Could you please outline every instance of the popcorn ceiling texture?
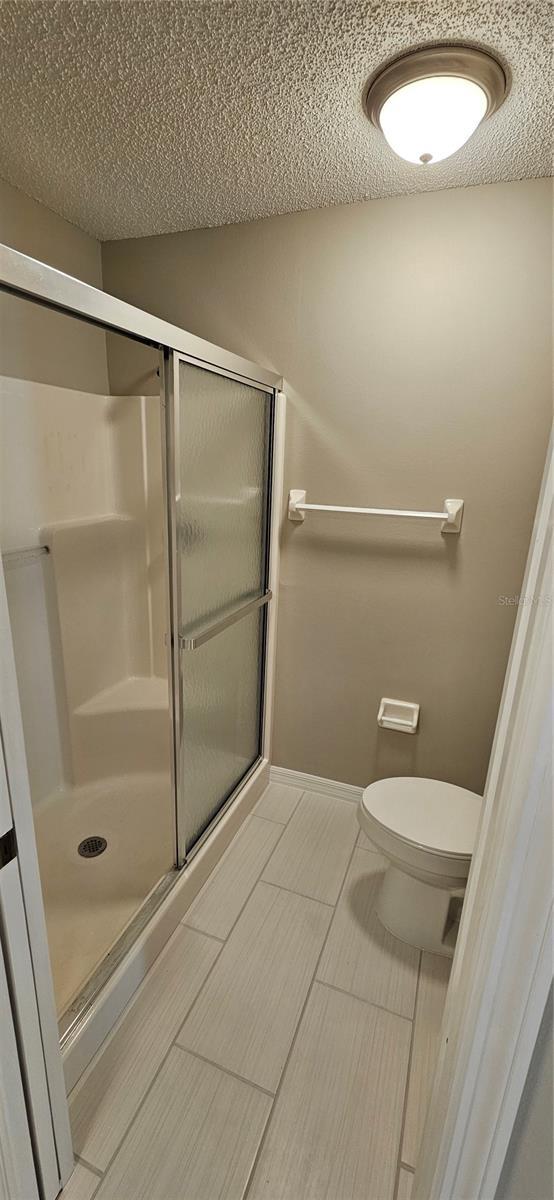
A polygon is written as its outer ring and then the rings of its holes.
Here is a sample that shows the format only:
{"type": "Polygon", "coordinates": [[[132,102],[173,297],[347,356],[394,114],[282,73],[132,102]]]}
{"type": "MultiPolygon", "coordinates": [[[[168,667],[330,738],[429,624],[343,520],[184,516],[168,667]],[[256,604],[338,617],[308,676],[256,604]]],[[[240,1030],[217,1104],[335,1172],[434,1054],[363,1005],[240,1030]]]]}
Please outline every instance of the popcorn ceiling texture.
{"type": "Polygon", "coordinates": [[[552,159],[550,127],[552,7],[547,0],[191,0],[60,0],[5,0],[0,6],[0,69],[2,77],[2,121],[0,131],[0,176],[103,241],[250,220],[275,214],[406,193],[548,175],[552,159]],[[396,158],[364,115],[362,101],[365,82],[387,59],[417,46],[438,41],[462,41],[493,50],[511,73],[511,92],[505,104],[452,160],[429,168],[411,167],[396,158]]]}

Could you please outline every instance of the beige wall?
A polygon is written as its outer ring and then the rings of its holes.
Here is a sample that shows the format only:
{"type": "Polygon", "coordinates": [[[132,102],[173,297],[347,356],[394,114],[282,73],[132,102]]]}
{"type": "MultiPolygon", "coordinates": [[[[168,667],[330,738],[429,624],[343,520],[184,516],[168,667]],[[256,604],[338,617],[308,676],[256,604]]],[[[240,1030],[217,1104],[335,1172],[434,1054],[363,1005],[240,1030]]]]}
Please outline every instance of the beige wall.
{"type": "MultiPolygon", "coordinates": [[[[109,291],[284,374],[289,395],[285,487],[305,487],[312,502],[436,509],[448,495],[466,499],[462,538],[442,538],[436,525],[334,517],[309,517],[302,527],[283,522],[274,755],[277,764],[361,785],[384,775],[411,773],[441,777],[478,790],[483,786],[516,609],[499,598],[516,596],[520,586],[544,459],[551,412],[550,182],[528,181],[385,200],[290,215],[247,224],[103,245],[104,285],[109,291]],[[376,713],[383,694],[421,703],[421,729],[415,738],[376,729],[376,713]]],[[[115,344],[110,351],[111,392],[131,390],[136,364],[115,344]]]]}
{"type": "MultiPolygon", "coordinates": [[[[105,394],[108,389],[105,334],[100,330],[22,299],[1,295],[0,300],[0,375],[105,394]]],[[[0,242],[98,287],[102,286],[100,244],[93,238],[15,188],[0,179],[0,242]]]]}

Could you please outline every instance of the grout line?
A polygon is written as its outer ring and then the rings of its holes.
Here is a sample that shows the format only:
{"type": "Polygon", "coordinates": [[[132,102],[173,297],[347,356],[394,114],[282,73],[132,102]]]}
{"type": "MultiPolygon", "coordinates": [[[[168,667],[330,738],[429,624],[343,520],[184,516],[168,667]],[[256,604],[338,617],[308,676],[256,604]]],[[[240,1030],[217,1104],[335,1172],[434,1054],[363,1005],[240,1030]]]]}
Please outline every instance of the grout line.
{"type": "MultiPolygon", "coordinates": [[[[287,1056],[284,1063],[275,1094],[274,1100],[255,1155],[252,1162],[252,1166],[242,1195],[241,1200],[247,1199],[271,1124],[274,1112],[294,1049],[302,1022],[311,996],[319,967],[329,936],[333,924],[335,912],[332,914],[314,969],[311,981],[307,991],[305,999],[299,1014],[287,1056]]],[[[341,897],[350,868],[356,845],[356,838],[346,865],[344,876],[336,903],[333,907],[336,913],[336,907],[341,897]]]]}
{"type": "Polygon", "coordinates": [[[96,1175],[101,1179],[104,1177],[104,1173],[98,1168],[87,1160],[78,1154],[74,1152],[74,1156],[76,1163],[80,1164],[86,1168],[91,1172],[96,1175]]]}
{"type": "Polygon", "coordinates": [[[223,945],[226,939],[222,938],[217,935],[212,934],[201,928],[189,924],[181,919],[180,926],[212,939],[223,945]]]}
{"type": "Polygon", "coordinates": [[[405,1086],[403,1110],[399,1142],[394,1195],[398,1196],[400,1173],[402,1162],[402,1155],[408,1100],[413,1053],[415,1031],[418,999],[420,986],[422,962],[422,951],[419,951],[419,956],[418,973],[414,1005],[411,1035],[405,1086]]]}
{"type": "Polygon", "coordinates": [[[369,1006],[377,1009],[412,1024],[414,1019],[386,1007],[356,993],[329,983],[316,975],[315,981],[322,986],[354,999],[369,1006]]]}
{"type": "Polygon", "coordinates": [[[274,1097],[274,1093],[260,1085],[254,1081],[222,1065],[218,1062],[208,1058],[174,1040],[173,1047],[184,1054],[188,1054],[239,1081],[261,1092],[273,1101],[274,1097]]]}
{"type": "MultiPolygon", "coordinates": [[[[276,822],[264,817],[259,817],[254,808],[245,818],[242,823],[236,831],[220,857],[215,863],[204,882],[189,905],[179,923],[181,925],[187,925],[186,917],[192,912],[203,893],[213,881],[219,871],[231,855],[237,839],[245,832],[253,817],[260,821],[273,825],[278,825],[282,832],[285,827],[281,822],[276,822]]],[[[263,871],[275,847],[272,847],[261,869],[263,871]]],[[[275,845],[281,840],[279,836],[275,845]]],[[[203,929],[196,932],[205,932],[203,929]]],[[[218,936],[208,934],[207,936],[218,936]]],[[[227,939],[217,939],[223,941],[227,939]]]]}
{"type": "Polygon", "coordinates": [[[262,877],[257,881],[267,887],[268,886],[280,891],[284,891],[288,893],[311,901],[320,904],[325,907],[330,908],[334,911],[337,902],[326,902],[321,900],[317,897],[284,886],[280,884],[276,884],[270,881],[266,880],[262,877]]]}
{"type": "MultiPolygon", "coordinates": [[[[97,1187],[94,1190],[90,1199],[91,1200],[96,1200],[96,1198],[99,1194],[103,1183],[103,1179],[99,1179],[97,1187]]],[[[63,1200],[63,1191],[62,1193],[62,1200],[63,1200]]]]}
{"type": "MultiPolygon", "coordinates": [[[[271,818],[260,814],[254,809],[249,815],[249,819],[255,817],[258,821],[268,822],[273,825],[276,824],[280,826],[284,826],[287,825],[290,818],[286,821],[280,821],[274,818],[271,818]]],[[[263,797],[259,798],[262,799],[263,797]]]]}
{"type": "Polygon", "coordinates": [[[164,1066],[171,1051],[174,1047],[174,1042],[172,1042],[164,1054],[129,1123],[109,1161],[104,1173],[104,1179],[108,1176],[112,1166],[135,1122],[154,1086],[164,1066]]]}
{"type": "MultiPolygon", "coordinates": [[[[182,925],[186,924],[185,918],[192,909],[203,892],[213,880],[227,858],[231,853],[235,842],[248,823],[257,814],[254,809],[235,833],[225,851],[212,870],[179,923],[182,925]]],[[[257,817],[258,820],[266,821],[270,824],[276,825],[281,829],[281,833],[272,847],[263,863],[252,887],[238,915],[225,938],[216,940],[226,941],[233,930],[245,906],[275,850],[279,844],[282,836],[288,824],[288,820],[285,824],[261,817],[257,817]]],[[[203,929],[196,932],[205,932],[203,929]]],[[[207,936],[217,936],[208,934],[207,936]]]]}
{"type": "Polygon", "coordinates": [[[282,821],[272,817],[265,816],[260,814],[254,810],[251,815],[258,820],[266,821],[272,824],[276,824],[280,826],[285,826],[288,824],[288,820],[286,821],[282,821]]]}
{"type": "MultiPolygon", "coordinates": [[[[270,858],[279,844],[287,826],[282,826],[282,831],[275,844],[268,853],[268,855],[261,867],[259,872],[238,913],[228,932],[226,939],[222,944],[222,948],[226,946],[248,903],[256,887],[260,881],[262,873],[265,869],[270,858]]],[[[186,1021],[191,1014],[195,1006],[198,1002],[202,994],[210,976],[221,954],[218,954],[212,965],[202,984],[199,992],[185,1015],[174,1040],[174,1044],[177,1044],[177,1039],[186,1021]]],[[[220,865],[217,863],[214,873],[220,865]]],[[[228,848],[232,848],[233,840],[228,848]]],[[[235,836],[236,837],[240,831],[240,829],[235,836]]]]}
{"type": "MultiPolygon", "coordinates": [[[[280,824],[287,826],[297,810],[301,800],[305,794],[305,789],[298,789],[299,793],[293,809],[286,821],[280,821],[276,818],[272,818],[261,815],[254,809],[251,815],[258,816],[259,819],[272,821],[273,823],[280,824]]],[[[265,795],[265,791],[256,804],[260,805],[265,795]]],[[[274,784],[274,786],[281,786],[291,787],[291,790],[298,790],[296,789],[292,789],[291,785],[286,785],[274,784]]],[[[271,787],[271,781],[268,787],[271,787]]]]}
{"type": "MultiPolygon", "coordinates": [[[[104,1175],[106,1176],[110,1170],[113,1163],[145,1102],[153,1087],[168,1057],[170,1052],[174,1047],[176,1042],[176,1038],[193,1007],[197,999],[197,995],[191,1003],[186,1011],[178,1031],[163,1055],[161,1060],[136,1109],[105,1169],[104,1175]]],[[[199,990],[201,991],[207,979],[213,970],[221,954],[221,950],[216,955],[199,990]]]]}
{"type": "Polygon", "coordinates": [[[319,791],[315,788],[305,789],[305,794],[309,794],[311,796],[315,796],[336,802],[340,804],[345,804],[357,806],[359,803],[359,799],[357,799],[319,791]]]}

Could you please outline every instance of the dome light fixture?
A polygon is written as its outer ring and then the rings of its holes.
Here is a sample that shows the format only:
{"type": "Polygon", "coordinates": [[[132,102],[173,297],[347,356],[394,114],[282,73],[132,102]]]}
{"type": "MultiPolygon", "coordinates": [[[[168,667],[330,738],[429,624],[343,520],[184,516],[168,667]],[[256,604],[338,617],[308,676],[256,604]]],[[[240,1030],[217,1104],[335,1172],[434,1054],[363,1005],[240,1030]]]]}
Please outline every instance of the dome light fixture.
{"type": "Polygon", "coordinates": [[[448,158],[465,144],[483,120],[497,110],[505,98],[507,87],[506,75],[497,60],[487,52],[466,46],[431,46],[411,53],[391,62],[370,81],[365,100],[367,114],[374,125],[380,129],[389,145],[398,156],[413,164],[428,166],[448,158]]]}

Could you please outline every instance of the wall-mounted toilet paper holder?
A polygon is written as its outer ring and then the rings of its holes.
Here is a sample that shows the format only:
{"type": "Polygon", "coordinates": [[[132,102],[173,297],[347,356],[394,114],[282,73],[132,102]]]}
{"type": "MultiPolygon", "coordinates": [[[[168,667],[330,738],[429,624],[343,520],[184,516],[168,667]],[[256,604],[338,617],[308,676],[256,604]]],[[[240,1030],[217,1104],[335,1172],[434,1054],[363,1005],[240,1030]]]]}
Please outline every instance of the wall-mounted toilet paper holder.
{"type": "Polygon", "coordinates": [[[381,699],[377,719],[378,725],[384,728],[391,729],[404,733],[415,734],[418,726],[420,705],[416,703],[397,700],[392,698],[385,697],[381,699]]]}

